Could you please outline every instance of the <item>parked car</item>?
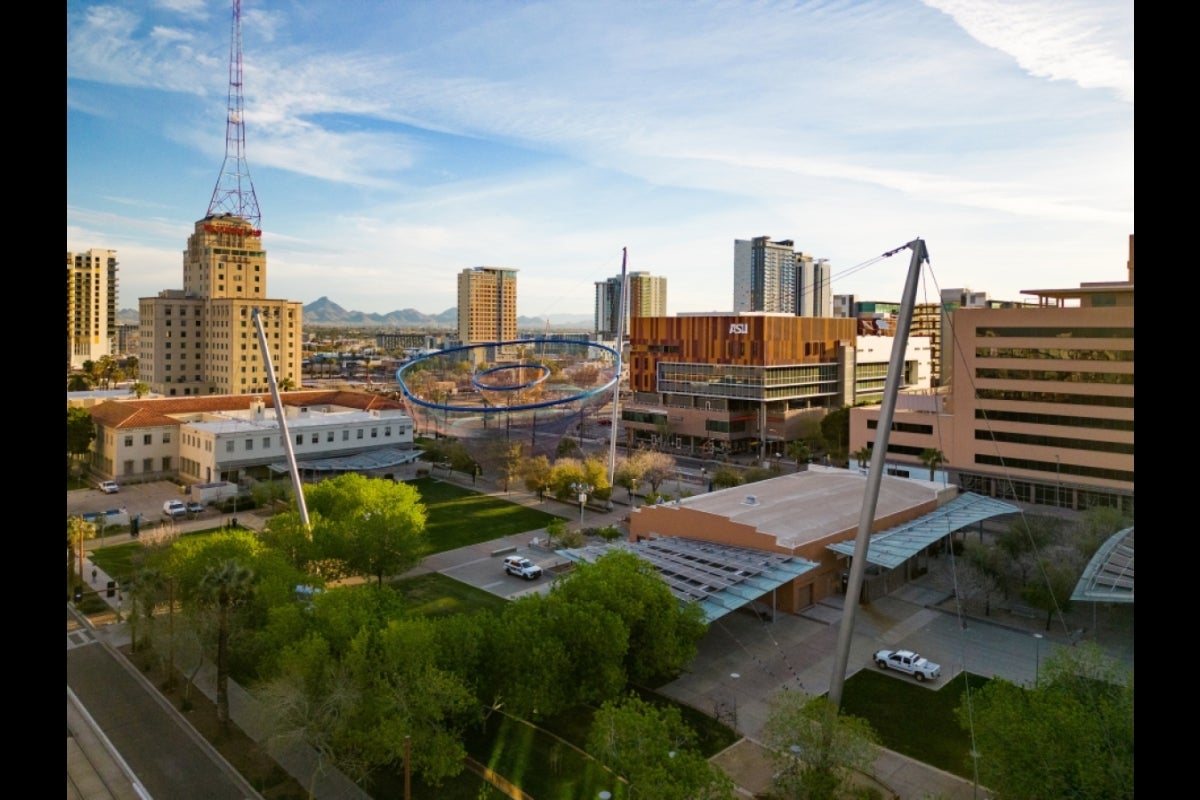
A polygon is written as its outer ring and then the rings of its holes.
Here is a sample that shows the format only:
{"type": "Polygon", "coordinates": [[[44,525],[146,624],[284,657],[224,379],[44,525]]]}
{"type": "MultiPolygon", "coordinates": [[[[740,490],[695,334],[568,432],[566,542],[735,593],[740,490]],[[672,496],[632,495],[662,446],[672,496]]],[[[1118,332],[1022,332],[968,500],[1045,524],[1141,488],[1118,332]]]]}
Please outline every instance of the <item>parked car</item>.
{"type": "Polygon", "coordinates": [[[204,504],[192,501],[194,502],[188,502],[184,505],[188,514],[199,514],[205,510],[204,504]]]}
{"type": "Polygon", "coordinates": [[[931,680],[940,677],[940,665],[928,660],[914,651],[906,650],[878,650],[873,657],[879,669],[892,669],[913,675],[918,682],[922,682],[927,679],[931,680]]]}
{"type": "Polygon", "coordinates": [[[183,501],[176,500],[170,500],[163,503],[163,515],[172,518],[179,518],[187,515],[187,508],[183,501]]]}
{"type": "Polygon", "coordinates": [[[107,494],[119,493],[119,486],[116,481],[108,480],[105,481],[101,481],[98,485],[98,488],[103,492],[107,494]]]}
{"type": "Polygon", "coordinates": [[[527,580],[533,580],[539,577],[542,573],[542,568],[525,557],[513,556],[505,557],[504,564],[504,569],[509,574],[523,577],[527,580]]]}

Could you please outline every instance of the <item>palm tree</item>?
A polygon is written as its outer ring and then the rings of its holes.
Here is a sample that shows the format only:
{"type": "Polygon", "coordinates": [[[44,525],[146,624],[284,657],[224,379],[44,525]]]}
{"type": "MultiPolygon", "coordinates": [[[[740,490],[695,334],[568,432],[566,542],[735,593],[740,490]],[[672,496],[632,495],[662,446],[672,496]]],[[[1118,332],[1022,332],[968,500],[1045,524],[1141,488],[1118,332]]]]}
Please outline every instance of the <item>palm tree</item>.
{"type": "Polygon", "coordinates": [[[130,393],[136,395],[137,398],[140,399],[151,391],[149,384],[139,380],[130,385],[130,393]]]}
{"type": "Polygon", "coordinates": [[[72,552],[73,558],[77,554],[78,558],[76,576],[83,576],[84,541],[96,535],[96,525],[87,521],[81,516],[68,517],[67,524],[67,540],[72,552]]]}
{"type": "Polygon", "coordinates": [[[210,567],[199,582],[199,597],[204,604],[215,608],[217,613],[217,651],[215,660],[217,672],[217,711],[218,721],[222,727],[229,727],[228,673],[230,624],[231,611],[251,596],[253,589],[254,573],[238,561],[230,559],[210,567]]]}
{"type": "Polygon", "coordinates": [[[920,461],[929,469],[930,473],[929,481],[933,481],[936,468],[943,463],[945,463],[945,457],[940,449],[930,448],[925,448],[919,455],[920,461]]]}
{"type": "Polygon", "coordinates": [[[871,455],[871,448],[864,445],[863,447],[856,451],[853,455],[860,465],[860,467],[865,467],[869,462],[871,455]]]}

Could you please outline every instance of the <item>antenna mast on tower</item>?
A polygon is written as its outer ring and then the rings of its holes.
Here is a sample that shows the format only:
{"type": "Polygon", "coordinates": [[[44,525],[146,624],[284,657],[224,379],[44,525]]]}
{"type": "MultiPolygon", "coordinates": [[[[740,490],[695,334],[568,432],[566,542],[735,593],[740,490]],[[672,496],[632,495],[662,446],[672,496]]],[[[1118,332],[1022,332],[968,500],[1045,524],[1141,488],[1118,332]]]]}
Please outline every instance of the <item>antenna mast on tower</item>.
{"type": "Polygon", "coordinates": [[[241,0],[232,0],[232,22],[229,79],[225,159],[208,210],[208,216],[227,213],[242,217],[251,223],[256,231],[261,228],[261,215],[245,156],[245,137],[243,87],[243,68],[241,26],[241,0]]]}

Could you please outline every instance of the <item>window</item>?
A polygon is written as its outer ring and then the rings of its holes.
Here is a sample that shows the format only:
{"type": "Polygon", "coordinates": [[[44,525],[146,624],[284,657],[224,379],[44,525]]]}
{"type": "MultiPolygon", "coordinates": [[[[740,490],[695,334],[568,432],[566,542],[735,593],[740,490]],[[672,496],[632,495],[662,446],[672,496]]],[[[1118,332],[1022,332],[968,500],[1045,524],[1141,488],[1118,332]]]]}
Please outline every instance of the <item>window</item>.
{"type": "Polygon", "coordinates": [[[356,438],[360,440],[364,438],[364,433],[363,429],[358,429],[356,434],[356,438]]]}
{"type": "Polygon", "coordinates": [[[233,453],[235,444],[233,440],[229,440],[225,442],[226,446],[226,453],[233,453]]]}
{"type": "Polygon", "coordinates": [[[142,473],[149,473],[153,472],[153,458],[144,458],[142,464],[142,473]]]}
{"type": "Polygon", "coordinates": [[[271,437],[264,437],[262,440],[262,445],[263,449],[270,449],[271,445],[271,437]]]}
{"type": "Polygon", "coordinates": [[[311,436],[311,441],[314,445],[319,443],[319,434],[314,432],[311,436]]]}
{"type": "Polygon", "coordinates": [[[297,434],[295,438],[296,439],[295,444],[299,446],[303,444],[303,434],[297,434]]]}
{"type": "Polygon", "coordinates": [[[371,430],[371,438],[378,438],[378,429],[374,427],[371,430]]]}
{"type": "Polygon", "coordinates": [[[171,441],[171,433],[168,431],[163,433],[163,438],[162,440],[163,444],[169,444],[171,441]]]}
{"type": "Polygon", "coordinates": [[[143,435],[143,445],[152,445],[152,434],[148,433],[143,435]]]}
{"type": "Polygon", "coordinates": [[[349,439],[349,433],[350,433],[348,429],[343,429],[342,434],[342,441],[348,441],[349,439]]]}
{"type": "Polygon", "coordinates": [[[326,442],[333,442],[335,437],[334,431],[327,431],[326,442]]]}
{"type": "Polygon", "coordinates": [[[384,436],[386,437],[390,437],[391,435],[391,426],[389,425],[384,427],[384,436]]]}
{"type": "Polygon", "coordinates": [[[244,441],[244,448],[247,452],[253,450],[253,441],[250,437],[244,441]]]}
{"type": "Polygon", "coordinates": [[[162,471],[167,472],[171,471],[172,467],[172,458],[168,456],[162,457],[162,471]]]}
{"type": "Polygon", "coordinates": [[[133,435],[126,435],[124,438],[124,447],[133,447],[133,435]]]}
{"type": "Polygon", "coordinates": [[[132,476],[134,473],[134,460],[126,460],[123,464],[123,476],[132,476]]]}

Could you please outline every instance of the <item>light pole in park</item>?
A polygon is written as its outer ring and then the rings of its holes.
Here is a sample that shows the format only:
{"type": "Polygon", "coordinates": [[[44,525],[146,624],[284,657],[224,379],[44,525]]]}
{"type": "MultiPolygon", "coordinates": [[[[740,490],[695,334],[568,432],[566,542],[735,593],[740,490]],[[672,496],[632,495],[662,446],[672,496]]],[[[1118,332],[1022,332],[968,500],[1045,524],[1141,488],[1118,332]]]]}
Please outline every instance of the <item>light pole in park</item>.
{"type": "Polygon", "coordinates": [[[1033,633],[1032,636],[1036,639],[1035,650],[1035,688],[1038,683],[1040,678],[1040,644],[1044,634],[1038,633],[1033,633]]]}
{"type": "Polygon", "coordinates": [[[584,510],[588,495],[592,491],[594,487],[590,484],[578,482],[572,482],[571,487],[572,491],[577,493],[580,506],[580,527],[583,528],[584,522],[584,510]]]}

